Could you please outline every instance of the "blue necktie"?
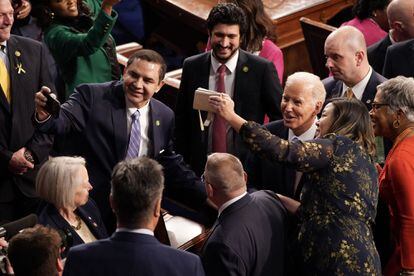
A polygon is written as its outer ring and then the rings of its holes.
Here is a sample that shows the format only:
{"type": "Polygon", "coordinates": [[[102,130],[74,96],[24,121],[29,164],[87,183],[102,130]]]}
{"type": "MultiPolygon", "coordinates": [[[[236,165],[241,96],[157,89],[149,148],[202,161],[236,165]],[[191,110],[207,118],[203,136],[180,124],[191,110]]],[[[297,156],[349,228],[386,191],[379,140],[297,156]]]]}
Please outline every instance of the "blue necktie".
{"type": "Polygon", "coordinates": [[[141,137],[140,123],[139,119],[140,115],[139,110],[135,111],[131,116],[132,121],[131,130],[128,148],[127,152],[126,159],[131,159],[137,157],[138,157],[140,145],[141,137]]]}

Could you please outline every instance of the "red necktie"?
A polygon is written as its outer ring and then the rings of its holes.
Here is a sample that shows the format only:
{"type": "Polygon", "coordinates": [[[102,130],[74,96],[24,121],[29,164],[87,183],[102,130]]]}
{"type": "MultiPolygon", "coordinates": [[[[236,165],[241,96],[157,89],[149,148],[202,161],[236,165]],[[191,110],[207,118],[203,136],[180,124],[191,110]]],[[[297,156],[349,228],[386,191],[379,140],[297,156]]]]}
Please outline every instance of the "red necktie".
{"type": "MultiPolygon", "coordinates": [[[[216,114],[213,123],[212,127],[213,131],[212,136],[212,152],[227,152],[226,137],[226,123],[224,119],[220,116],[216,114]]],[[[216,84],[216,89],[218,92],[225,93],[225,81],[226,67],[223,63],[217,70],[218,76],[216,84]]]]}

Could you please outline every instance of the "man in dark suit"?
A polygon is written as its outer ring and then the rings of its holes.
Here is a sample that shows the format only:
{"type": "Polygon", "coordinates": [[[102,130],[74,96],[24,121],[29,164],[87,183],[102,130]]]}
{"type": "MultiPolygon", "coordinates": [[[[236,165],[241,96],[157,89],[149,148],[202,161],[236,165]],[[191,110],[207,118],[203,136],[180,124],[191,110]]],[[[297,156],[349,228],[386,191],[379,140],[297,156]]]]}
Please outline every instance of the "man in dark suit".
{"type": "Polygon", "coordinates": [[[187,252],[174,249],[160,243],[154,236],[154,230],[160,216],[160,209],[164,178],[162,166],[152,159],[141,157],[120,162],[114,169],[112,176],[110,201],[117,218],[117,229],[111,238],[70,248],[63,275],[171,275],[205,275],[200,260],[197,256],[187,252]]]}
{"type": "Polygon", "coordinates": [[[332,76],[323,80],[327,95],[327,99],[338,97],[354,97],[360,100],[367,106],[368,110],[371,110],[371,105],[376,93],[376,86],[386,79],[373,70],[368,62],[366,45],[363,34],[356,28],[349,26],[343,26],[331,33],[327,38],[325,42],[325,54],[327,58],[326,65],[331,72],[332,76]]]}
{"type": "Polygon", "coordinates": [[[67,101],[62,105],[58,118],[51,118],[44,108],[47,98],[40,92],[36,94],[37,120],[37,126],[41,131],[58,134],[64,134],[72,131],[79,132],[84,142],[78,145],[78,152],[86,159],[90,180],[93,186],[91,193],[99,208],[109,233],[114,230],[114,222],[113,215],[108,202],[110,187],[109,183],[111,172],[116,163],[124,159],[139,156],[148,156],[156,159],[163,165],[166,179],[166,194],[193,207],[200,207],[205,201],[206,197],[203,186],[194,173],[186,168],[181,156],[174,153],[172,139],[174,124],[174,116],[171,109],[151,97],[162,87],[166,66],[163,59],[158,53],[151,50],[140,50],[130,57],[121,82],[112,82],[100,84],[89,84],[79,86],[67,101]]]}
{"type": "Polygon", "coordinates": [[[368,58],[369,62],[373,69],[377,72],[383,72],[384,67],[384,63],[388,47],[395,43],[405,41],[414,38],[414,15],[413,17],[414,2],[411,0],[394,0],[390,2],[387,8],[387,15],[390,27],[389,35],[384,38],[376,43],[372,45],[368,48],[368,58]]]}
{"type": "Polygon", "coordinates": [[[239,138],[223,121],[220,116],[207,116],[207,112],[201,112],[201,116],[192,108],[195,90],[200,87],[228,94],[235,101],[235,109],[238,114],[247,119],[262,123],[266,113],[271,121],[281,118],[280,103],[282,91],[275,67],[271,62],[239,49],[241,37],[244,33],[246,28],[246,21],[242,10],[233,4],[226,3],[215,6],[210,12],[207,22],[212,50],[208,52],[188,58],[184,62],[181,83],[176,108],[176,141],[177,151],[183,154],[186,161],[197,174],[201,174],[206,160],[207,154],[213,152],[227,152],[235,154],[243,161],[248,151],[239,138]],[[204,130],[200,129],[204,121],[204,130]]]}
{"type": "Polygon", "coordinates": [[[32,124],[31,117],[34,111],[34,94],[39,91],[42,85],[47,85],[53,88],[45,57],[45,50],[39,42],[9,34],[13,23],[13,9],[9,0],[0,0],[0,57],[0,211],[0,221],[16,219],[36,211],[38,200],[35,193],[34,181],[38,167],[48,155],[52,142],[50,137],[45,135],[36,133],[32,124]]]}
{"type": "MultiPolygon", "coordinates": [[[[309,73],[303,72],[297,72],[287,78],[285,88],[282,97],[281,108],[283,120],[275,121],[270,123],[265,126],[271,133],[289,141],[296,139],[303,141],[311,140],[315,137],[317,116],[320,112],[324,103],[326,94],[325,89],[319,77],[309,73]]],[[[273,163],[249,151],[246,166],[246,171],[248,175],[248,188],[254,190],[268,189],[273,191],[298,200],[304,180],[301,173],[282,163],[273,163]]]]}
{"type": "Polygon", "coordinates": [[[284,275],[286,222],[287,215],[284,207],[276,195],[270,191],[260,191],[250,194],[246,194],[246,180],[247,176],[243,169],[241,162],[234,156],[227,153],[213,153],[208,157],[204,173],[205,185],[209,199],[219,207],[219,215],[210,235],[203,248],[201,257],[206,274],[215,276],[226,275],[284,275]]]}

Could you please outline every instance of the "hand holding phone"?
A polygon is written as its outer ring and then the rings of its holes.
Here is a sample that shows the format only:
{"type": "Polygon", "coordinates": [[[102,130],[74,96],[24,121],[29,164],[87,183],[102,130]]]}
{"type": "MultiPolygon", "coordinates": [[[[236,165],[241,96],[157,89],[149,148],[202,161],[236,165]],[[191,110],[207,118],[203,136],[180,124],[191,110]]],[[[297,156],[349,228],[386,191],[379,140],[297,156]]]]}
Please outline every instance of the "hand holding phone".
{"type": "Polygon", "coordinates": [[[44,90],[42,90],[42,93],[47,99],[45,107],[44,107],[46,111],[54,117],[58,117],[60,110],[60,103],[56,98],[55,94],[51,93],[53,92],[48,92],[44,90]]]}

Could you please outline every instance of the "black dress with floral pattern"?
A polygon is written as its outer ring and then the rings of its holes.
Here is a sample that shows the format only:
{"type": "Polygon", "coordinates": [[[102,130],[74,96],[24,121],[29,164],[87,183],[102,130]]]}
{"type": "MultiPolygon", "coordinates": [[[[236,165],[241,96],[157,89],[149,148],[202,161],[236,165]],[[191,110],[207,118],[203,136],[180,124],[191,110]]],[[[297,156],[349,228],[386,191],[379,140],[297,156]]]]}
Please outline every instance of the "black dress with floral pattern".
{"type": "Polygon", "coordinates": [[[275,162],[284,162],[304,173],[302,177],[306,177],[304,186],[301,195],[301,204],[298,213],[300,223],[297,239],[297,247],[298,261],[301,265],[301,275],[381,275],[380,260],[373,241],[371,225],[374,221],[378,196],[377,173],[373,161],[363,148],[349,138],[333,134],[326,135],[323,139],[317,139],[306,142],[289,142],[273,135],[259,125],[253,122],[248,122],[241,127],[240,134],[251,150],[275,162]]]}

